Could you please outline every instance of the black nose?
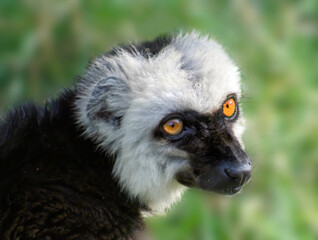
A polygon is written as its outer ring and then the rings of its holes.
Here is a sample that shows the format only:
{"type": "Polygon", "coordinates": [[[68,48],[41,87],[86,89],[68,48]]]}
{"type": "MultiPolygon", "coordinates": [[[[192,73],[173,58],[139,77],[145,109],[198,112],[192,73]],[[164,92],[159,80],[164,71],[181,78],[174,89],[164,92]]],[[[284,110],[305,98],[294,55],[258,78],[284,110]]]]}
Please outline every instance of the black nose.
{"type": "Polygon", "coordinates": [[[247,163],[235,164],[227,164],[227,165],[224,169],[225,176],[227,176],[230,181],[234,184],[236,184],[239,186],[243,185],[245,183],[250,179],[252,167],[250,162],[245,162],[247,163]]]}
{"type": "Polygon", "coordinates": [[[240,191],[242,187],[251,177],[252,166],[248,159],[244,159],[240,161],[240,159],[235,159],[231,161],[232,159],[220,161],[217,165],[207,165],[200,169],[198,169],[198,173],[195,172],[193,173],[196,177],[196,184],[202,189],[212,191],[223,194],[235,194],[240,191]]]}

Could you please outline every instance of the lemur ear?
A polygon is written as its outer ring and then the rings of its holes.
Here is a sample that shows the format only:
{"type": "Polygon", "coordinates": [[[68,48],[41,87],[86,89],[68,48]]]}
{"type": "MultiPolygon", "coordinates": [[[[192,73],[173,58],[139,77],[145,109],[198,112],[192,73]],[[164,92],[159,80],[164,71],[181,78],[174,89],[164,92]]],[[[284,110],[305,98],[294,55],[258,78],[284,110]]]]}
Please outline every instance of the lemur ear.
{"type": "Polygon", "coordinates": [[[124,114],[129,104],[126,103],[129,90],[127,85],[119,78],[115,77],[107,77],[102,79],[95,84],[91,93],[88,100],[86,107],[86,115],[88,119],[92,122],[103,122],[113,126],[114,127],[120,127],[120,121],[124,114]]]}

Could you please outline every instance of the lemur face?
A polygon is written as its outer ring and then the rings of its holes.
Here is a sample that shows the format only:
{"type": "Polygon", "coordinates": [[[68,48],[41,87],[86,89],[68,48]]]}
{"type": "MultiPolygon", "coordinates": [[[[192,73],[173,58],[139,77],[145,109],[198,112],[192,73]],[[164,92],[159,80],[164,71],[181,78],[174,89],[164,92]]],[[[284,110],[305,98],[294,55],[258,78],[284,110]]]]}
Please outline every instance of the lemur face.
{"type": "Polygon", "coordinates": [[[235,194],[250,177],[251,165],[242,147],[241,136],[244,131],[242,114],[238,106],[241,94],[239,70],[218,43],[195,32],[145,44],[143,48],[132,46],[115,50],[112,54],[99,57],[93,62],[77,87],[79,94],[75,106],[79,123],[85,130],[84,134],[107,152],[116,155],[113,174],[125,192],[132,198],[137,198],[154,211],[161,211],[168,207],[180,197],[186,186],[200,188],[226,194],[235,194]]]}
{"type": "Polygon", "coordinates": [[[233,131],[233,125],[239,116],[239,108],[236,98],[231,94],[215,113],[203,114],[191,110],[169,114],[165,117],[156,129],[153,135],[159,140],[165,141],[179,149],[185,151],[188,155],[185,161],[190,165],[187,168],[177,172],[176,177],[177,181],[182,184],[189,187],[196,187],[224,194],[233,194],[238,192],[249,179],[251,174],[251,165],[246,154],[243,149],[233,131]]]}

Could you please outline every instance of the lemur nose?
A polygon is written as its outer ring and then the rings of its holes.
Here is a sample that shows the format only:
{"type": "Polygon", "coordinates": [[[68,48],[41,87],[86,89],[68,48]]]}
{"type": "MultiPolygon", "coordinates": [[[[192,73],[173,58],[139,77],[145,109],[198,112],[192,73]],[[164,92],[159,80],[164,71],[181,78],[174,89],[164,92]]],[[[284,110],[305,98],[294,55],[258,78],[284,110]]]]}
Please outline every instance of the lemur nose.
{"type": "Polygon", "coordinates": [[[242,185],[248,181],[250,179],[251,175],[251,171],[252,169],[251,164],[252,163],[248,162],[238,166],[227,166],[224,170],[225,175],[233,181],[240,185],[242,185]]]}

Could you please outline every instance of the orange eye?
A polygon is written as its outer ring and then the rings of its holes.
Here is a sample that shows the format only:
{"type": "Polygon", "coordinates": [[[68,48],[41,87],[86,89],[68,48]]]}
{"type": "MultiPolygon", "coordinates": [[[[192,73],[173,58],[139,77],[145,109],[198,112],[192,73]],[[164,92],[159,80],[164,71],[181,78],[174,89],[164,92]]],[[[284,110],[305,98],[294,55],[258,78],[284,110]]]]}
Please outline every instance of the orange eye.
{"type": "Polygon", "coordinates": [[[168,134],[174,136],[180,134],[183,129],[183,122],[179,119],[172,119],[168,121],[163,125],[163,127],[164,131],[168,134]]]}
{"type": "Polygon", "coordinates": [[[236,107],[235,104],[236,104],[233,98],[232,98],[228,100],[224,103],[223,108],[223,114],[228,117],[231,117],[235,112],[236,107]]]}

